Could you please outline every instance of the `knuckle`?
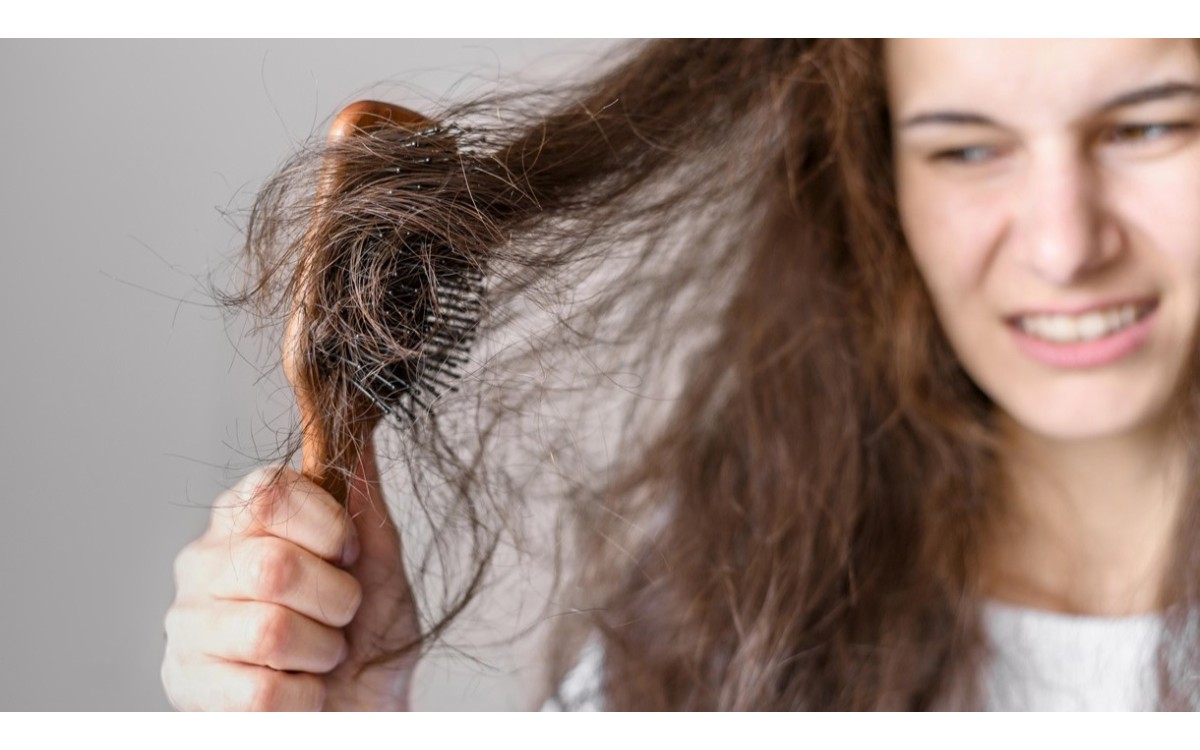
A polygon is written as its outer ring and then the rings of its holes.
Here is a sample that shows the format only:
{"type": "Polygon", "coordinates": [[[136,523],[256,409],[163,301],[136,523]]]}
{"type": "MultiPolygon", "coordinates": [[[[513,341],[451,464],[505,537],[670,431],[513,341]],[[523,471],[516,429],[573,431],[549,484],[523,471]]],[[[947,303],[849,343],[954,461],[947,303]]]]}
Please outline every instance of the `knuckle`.
{"type": "Polygon", "coordinates": [[[261,598],[269,600],[277,600],[283,597],[294,587],[299,574],[299,563],[291,545],[279,539],[263,538],[258,541],[251,557],[252,561],[250,568],[250,584],[255,594],[261,598]]]}
{"type": "Polygon", "coordinates": [[[256,663],[269,666],[278,662],[278,657],[288,649],[292,634],[291,624],[282,607],[268,606],[252,621],[250,636],[252,640],[249,650],[256,663]]]}
{"type": "Polygon", "coordinates": [[[244,500],[247,504],[247,510],[252,518],[265,526],[274,522],[276,516],[280,514],[286,506],[292,483],[288,481],[282,476],[267,475],[260,481],[252,485],[248,494],[244,496],[244,500]]]}
{"type": "Polygon", "coordinates": [[[269,493],[274,488],[287,484],[296,478],[296,472],[286,465],[271,464],[256,468],[244,477],[235,488],[236,493],[246,499],[250,499],[265,493],[269,493]]]}
{"type": "Polygon", "coordinates": [[[247,709],[254,712],[277,711],[287,708],[283,703],[286,693],[283,675],[267,671],[261,671],[250,680],[247,709]]]}
{"type": "Polygon", "coordinates": [[[270,523],[272,518],[286,502],[291,487],[298,475],[287,466],[271,465],[258,468],[248,474],[231,489],[222,494],[213,506],[212,523],[214,527],[243,533],[270,523]]]}
{"type": "Polygon", "coordinates": [[[317,711],[323,707],[326,695],[323,681],[314,675],[287,674],[263,670],[251,680],[247,702],[247,710],[258,712],[285,711],[317,711]]]}
{"type": "Polygon", "coordinates": [[[300,711],[320,711],[325,704],[326,690],[324,682],[320,677],[310,674],[289,675],[290,683],[290,691],[292,704],[289,710],[300,711]]]}

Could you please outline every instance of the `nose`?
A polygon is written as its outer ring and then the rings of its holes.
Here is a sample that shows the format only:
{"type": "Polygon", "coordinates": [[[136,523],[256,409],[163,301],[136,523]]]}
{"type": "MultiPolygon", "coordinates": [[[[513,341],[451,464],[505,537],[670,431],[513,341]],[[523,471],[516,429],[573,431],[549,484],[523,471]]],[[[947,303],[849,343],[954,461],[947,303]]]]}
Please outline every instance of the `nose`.
{"type": "Polygon", "coordinates": [[[1075,283],[1111,265],[1121,254],[1123,240],[1104,199],[1102,182],[1090,163],[1082,156],[1037,159],[1027,174],[1018,231],[1018,259],[1028,270],[1049,283],[1061,286],[1075,283]]]}

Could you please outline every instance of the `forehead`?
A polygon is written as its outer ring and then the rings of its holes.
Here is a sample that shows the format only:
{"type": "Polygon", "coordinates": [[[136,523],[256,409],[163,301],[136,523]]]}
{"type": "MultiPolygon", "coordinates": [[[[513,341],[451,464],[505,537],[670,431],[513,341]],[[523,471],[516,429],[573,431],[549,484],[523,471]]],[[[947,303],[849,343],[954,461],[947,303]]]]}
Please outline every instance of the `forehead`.
{"type": "Polygon", "coordinates": [[[1071,116],[1113,94],[1150,83],[1178,79],[1193,81],[1200,77],[1200,60],[1193,39],[1009,40],[903,39],[887,41],[883,47],[890,105],[897,118],[921,108],[951,105],[985,110],[1030,111],[1071,116]]]}

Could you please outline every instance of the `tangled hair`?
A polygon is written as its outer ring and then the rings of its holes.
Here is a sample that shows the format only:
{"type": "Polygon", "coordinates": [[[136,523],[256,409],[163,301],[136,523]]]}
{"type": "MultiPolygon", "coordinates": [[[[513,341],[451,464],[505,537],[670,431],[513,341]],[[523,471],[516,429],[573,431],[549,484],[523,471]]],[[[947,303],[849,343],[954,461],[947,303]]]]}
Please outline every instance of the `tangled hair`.
{"type": "MultiPolygon", "coordinates": [[[[913,709],[981,706],[980,672],[989,652],[980,617],[980,539],[996,501],[1002,447],[994,434],[991,403],[962,370],[938,324],[897,218],[881,42],[868,40],[693,40],[638,43],[594,80],[530,92],[488,95],[426,114],[453,132],[453,144],[385,133],[310,148],[292,158],[261,190],[247,226],[247,285],[225,301],[278,326],[287,316],[301,262],[325,275],[316,316],[305,323],[341,354],[313,397],[333,436],[353,434],[356,405],[376,385],[361,373],[419,358],[421,347],[399,325],[392,288],[398,262],[433,279],[441,251],[486,276],[474,348],[454,390],[442,390],[410,414],[395,409],[385,424],[396,454],[382,464],[407,476],[402,530],[421,520],[430,534],[411,556],[425,632],[410,648],[427,648],[479,593],[504,539],[525,540],[529,516],[554,515],[556,586],[548,610],[559,622],[552,679],[566,671],[582,632],[597,632],[605,649],[604,699],[614,709],[913,709]],[[405,254],[389,237],[416,228],[440,251],[405,254]],[[322,163],[347,175],[339,189],[314,201],[322,163]],[[314,214],[334,218],[323,234],[309,231],[314,214]]],[[[1198,553],[1189,542],[1177,548],[1168,623],[1178,643],[1197,592],[1198,553]]],[[[1163,649],[1161,683],[1166,707],[1186,706],[1176,680],[1197,657],[1163,649]]],[[[1200,538],[1191,505],[1179,539],[1200,538]]],[[[289,461],[299,448],[299,430],[284,448],[289,461]]],[[[1200,413],[1195,396],[1183,412],[1200,413]]]]}

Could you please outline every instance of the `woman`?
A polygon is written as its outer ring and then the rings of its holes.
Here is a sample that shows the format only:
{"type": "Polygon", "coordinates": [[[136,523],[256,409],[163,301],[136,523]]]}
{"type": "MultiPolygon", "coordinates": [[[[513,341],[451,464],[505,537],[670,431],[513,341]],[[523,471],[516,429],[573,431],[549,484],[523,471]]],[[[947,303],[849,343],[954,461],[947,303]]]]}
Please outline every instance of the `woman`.
{"type": "MultiPolygon", "coordinates": [[[[532,499],[551,496],[574,522],[559,595],[571,604],[556,640],[557,675],[574,662],[584,637],[592,644],[559,700],[622,709],[1192,708],[1198,657],[1188,618],[1196,605],[1196,329],[1200,310],[1200,57],[1192,41],[777,41],[651,42],[615,69],[547,106],[488,100],[442,112],[458,155],[433,150],[419,188],[378,177],[425,147],[411,138],[394,146],[361,140],[298,160],[264,191],[249,233],[256,282],[235,303],[288,299],[271,281],[288,280],[294,253],[314,267],[339,269],[321,309],[362,314],[368,342],[389,337],[386,316],[371,314],[346,266],[370,276],[370,253],[344,254],[300,231],[313,206],[290,213],[302,166],[330,162],[362,181],[314,208],[371,226],[410,223],[491,272],[479,341],[519,329],[532,344],[515,356],[485,361],[418,418],[398,421],[413,498],[449,528],[465,518],[470,561],[457,591],[440,598],[408,588],[463,558],[434,545],[410,578],[382,494],[372,440],[342,462],[350,520],[329,494],[289,470],[280,482],[261,471],[216,505],[212,529],[181,553],[162,679],[179,708],[405,708],[415,658],[478,591],[498,538],[532,499]],[[632,371],[655,386],[564,387],[499,378],[564,351],[607,375],[632,371]],[[590,293],[537,336],[512,323],[522,299],[549,307],[585,288],[590,293]],[[612,404],[602,452],[577,447],[580,425],[612,404]],[[558,432],[542,423],[544,398],[578,406],[558,432]],[[516,441],[498,428],[534,413],[539,432],[516,441]],[[451,428],[457,403],[466,403],[471,440],[451,428]],[[231,573],[230,548],[256,567],[250,576],[231,573]]],[[[328,415],[348,411],[331,390],[313,401],[328,415]]],[[[336,351],[362,354],[361,340],[344,335],[336,351]]]]}

